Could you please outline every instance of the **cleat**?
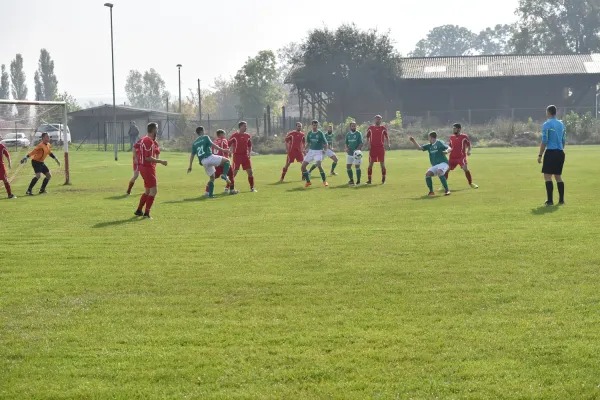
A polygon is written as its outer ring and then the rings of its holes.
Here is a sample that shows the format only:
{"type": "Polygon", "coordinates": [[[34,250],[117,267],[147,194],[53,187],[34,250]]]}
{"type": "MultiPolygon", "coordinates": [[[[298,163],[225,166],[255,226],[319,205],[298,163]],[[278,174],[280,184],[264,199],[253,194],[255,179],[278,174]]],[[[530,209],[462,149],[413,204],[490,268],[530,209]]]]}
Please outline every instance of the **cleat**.
{"type": "Polygon", "coordinates": [[[280,184],[284,183],[284,180],[282,179],[277,182],[280,184]]]}
{"type": "Polygon", "coordinates": [[[144,215],[143,213],[143,218],[146,219],[152,219],[152,218],[149,213],[145,213],[144,215]]]}
{"type": "Polygon", "coordinates": [[[216,196],[212,195],[208,195],[207,198],[212,199],[216,198],[216,196]]]}
{"type": "Polygon", "coordinates": [[[552,202],[546,201],[544,204],[544,206],[551,207],[549,206],[554,206],[554,203],[552,202]]]}
{"type": "Polygon", "coordinates": [[[312,184],[311,182],[306,182],[304,186],[306,188],[310,187],[312,184]]]}
{"type": "Polygon", "coordinates": [[[240,192],[237,190],[230,190],[229,193],[229,195],[236,195],[240,192]]]}
{"type": "Polygon", "coordinates": [[[428,196],[431,197],[435,197],[435,193],[433,192],[429,192],[428,196]]]}
{"type": "Polygon", "coordinates": [[[323,184],[326,188],[327,187],[329,186],[328,182],[323,182],[323,184]]]}
{"type": "Polygon", "coordinates": [[[28,190],[26,193],[27,196],[34,196],[34,195],[31,190],[28,190]]]}
{"type": "Polygon", "coordinates": [[[8,196],[8,199],[17,199],[17,197],[13,194],[12,194],[8,196]]]}
{"type": "Polygon", "coordinates": [[[38,194],[42,195],[43,194],[48,194],[48,192],[44,189],[45,190],[40,190],[38,194]]]}
{"type": "Polygon", "coordinates": [[[348,185],[355,185],[355,182],[352,180],[351,179],[348,183],[348,185]]]}
{"type": "Polygon", "coordinates": [[[131,192],[127,191],[129,192],[126,192],[127,197],[128,196],[131,195],[131,192]]]}
{"type": "Polygon", "coordinates": [[[338,176],[338,173],[337,173],[333,171],[331,171],[330,176],[338,176]]]}
{"type": "Polygon", "coordinates": [[[449,191],[448,189],[445,193],[445,196],[447,196],[451,195],[450,189],[449,191]]]}
{"type": "Polygon", "coordinates": [[[383,180],[381,184],[384,185],[387,183],[384,181],[383,180]]]}
{"type": "Polygon", "coordinates": [[[356,183],[356,186],[360,186],[361,184],[360,180],[359,182],[358,180],[356,183]]]}
{"type": "Polygon", "coordinates": [[[225,181],[228,183],[226,184],[231,184],[231,182],[228,177],[227,175],[221,175],[221,177],[220,178],[225,181]]]}
{"type": "Polygon", "coordinates": [[[209,195],[209,192],[204,192],[203,196],[206,197],[210,196],[209,195]]]}
{"type": "Polygon", "coordinates": [[[474,189],[478,189],[479,188],[477,184],[473,183],[472,184],[471,182],[470,187],[474,189]]]}
{"type": "Polygon", "coordinates": [[[559,201],[558,204],[560,206],[565,205],[565,202],[563,201],[559,201]]]}
{"type": "Polygon", "coordinates": [[[372,184],[371,180],[369,180],[365,183],[368,185],[371,185],[372,184]]]}
{"type": "Polygon", "coordinates": [[[225,188],[223,193],[225,194],[229,193],[230,190],[227,188],[225,188]]]}
{"type": "Polygon", "coordinates": [[[251,188],[250,192],[253,193],[255,193],[259,191],[255,188],[251,188]]]}
{"type": "Polygon", "coordinates": [[[142,211],[140,210],[136,210],[134,214],[135,216],[142,217],[144,215],[142,211]]]}

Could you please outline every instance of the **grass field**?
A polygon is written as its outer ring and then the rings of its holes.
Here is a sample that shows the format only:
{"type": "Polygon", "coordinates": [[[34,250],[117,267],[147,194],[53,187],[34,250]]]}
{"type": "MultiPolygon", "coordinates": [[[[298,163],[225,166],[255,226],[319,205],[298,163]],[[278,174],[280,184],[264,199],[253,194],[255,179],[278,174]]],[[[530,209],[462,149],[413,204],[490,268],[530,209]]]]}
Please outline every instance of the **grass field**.
{"type": "MultiPolygon", "coordinates": [[[[470,190],[461,171],[450,174],[451,197],[426,198],[424,174],[428,166],[427,154],[406,151],[388,153],[388,185],[348,189],[343,165],[327,190],[319,185],[303,190],[298,165],[291,167],[286,184],[277,185],[283,156],[254,157],[258,193],[249,193],[245,175],[238,175],[239,195],[207,200],[201,197],[207,177],[199,166],[187,176],[187,154],[163,153],[170,166],[158,167],[159,193],[153,211],[154,221],[132,218],[142,186],[139,180],[132,197],[123,196],[131,171],[129,154],[116,164],[108,153],[72,153],[72,186],[60,186],[60,175],[49,185],[49,196],[23,197],[31,173],[28,165],[14,185],[17,201],[0,200],[0,397],[4,399],[207,399],[211,398],[470,399],[593,399],[600,398],[600,292],[600,270],[597,162],[599,147],[569,147],[565,172],[567,206],[542,208],[545,192],[535,149],[476,149],[470,163],[479,190],[470,190]]],[[[380,182],[378,166],[373,177],[380,182]]]]}

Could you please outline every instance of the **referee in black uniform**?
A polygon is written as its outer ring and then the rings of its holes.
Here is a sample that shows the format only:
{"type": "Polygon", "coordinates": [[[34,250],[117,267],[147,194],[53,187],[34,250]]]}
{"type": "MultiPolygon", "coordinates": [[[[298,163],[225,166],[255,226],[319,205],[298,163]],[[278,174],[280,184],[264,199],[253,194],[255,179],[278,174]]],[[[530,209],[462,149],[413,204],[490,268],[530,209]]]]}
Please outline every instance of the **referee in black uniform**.
{"type": "Polygon", "coordinates": [[[557,110],[555,106],[552,105],[547,107],[546,113],[548,120],[543,124],[542,131],[542,141],[539,152],[538,163],[543,163],[542,171],[544,176],[547,194],[546,206],[554,206],[553,195],[554,188],[552,177],[555,178],[559,195],[559,205],[564,205],[564,183],[562,179],[562,173],[565,160],[564,148],[566,144],[566,132],[564,124],[556,118],[557,110]]]}

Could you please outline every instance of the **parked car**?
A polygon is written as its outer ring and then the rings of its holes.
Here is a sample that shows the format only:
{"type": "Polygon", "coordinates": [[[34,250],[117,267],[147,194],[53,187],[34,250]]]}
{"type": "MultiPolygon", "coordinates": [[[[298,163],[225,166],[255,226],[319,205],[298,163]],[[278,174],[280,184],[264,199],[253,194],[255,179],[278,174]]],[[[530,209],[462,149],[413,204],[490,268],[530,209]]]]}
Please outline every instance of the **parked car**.
{"type": "MultiPolygon", "coordinates": [[[[64,144],[63,124],[43,124],[36,128],[34,136],[34,144],[38,145],[37,144],[41,142],[41,137],[44,132],[48,133],[52,143],[60,145],[64,144]]],[[[68,125],[66,128],[66,138],[68,143],[71,144],[71,136],[70,131],[68,125]]]]}
{"type": "Polygon", "coordinates": [[[9,148],[20,147],[29,147],[31,143],[24,133],[10,133],[6,134],[5,139],[0,142],[9,148]]]}

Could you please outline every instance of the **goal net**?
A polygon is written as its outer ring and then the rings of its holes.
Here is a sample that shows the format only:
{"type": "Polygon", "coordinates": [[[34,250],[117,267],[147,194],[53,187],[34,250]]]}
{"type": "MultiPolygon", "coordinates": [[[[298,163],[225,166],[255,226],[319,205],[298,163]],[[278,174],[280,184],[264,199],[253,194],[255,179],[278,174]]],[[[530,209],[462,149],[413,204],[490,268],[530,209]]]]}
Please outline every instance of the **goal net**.
{"type": "MultiPolygon", "coordinates": [[[[46,102],[6,100],[0,99],[0,142],[6,146],[11,156],[13,169],[9,169],[5,158],[4,162],[8,175],[8,179],[12,183],[22,178],[29,178],[33,171],[25,165],[21,165],[20,160],[26,156],[42,139],[42,133],[48,133],[51,141],[52,151],[61,162],[61,166],[48,164],[54,177],[64,176],[64,184],[70,184],[69,163],[69,145],[71,141],[71,135],[68,125],[66,102],[46,102]]],[[[4,187],[0,184],[0,191],[4,191],[4,187]]]]}

